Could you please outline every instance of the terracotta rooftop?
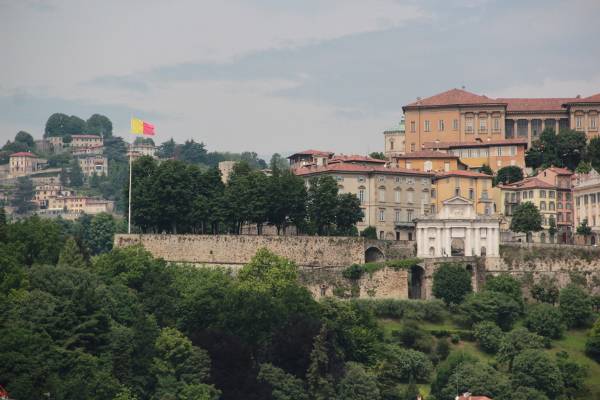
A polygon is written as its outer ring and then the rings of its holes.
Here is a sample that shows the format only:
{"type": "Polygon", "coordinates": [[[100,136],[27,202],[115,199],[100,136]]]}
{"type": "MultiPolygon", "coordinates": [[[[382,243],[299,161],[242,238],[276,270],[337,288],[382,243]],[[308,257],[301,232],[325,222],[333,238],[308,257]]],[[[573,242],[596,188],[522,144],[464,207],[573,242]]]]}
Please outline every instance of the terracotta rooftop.
{"type": "Polygon", "coordinates": [[[551,167],[546,169],[554,172],[559,175],[573,175],[573,172],[568,169],[559,167],[551,167]]]}
{"type": "Polygon", "coordinates": [[[564,104],[581,103],[600,103],[600,93],[596,94],[594,94],[594,95],[583,98],[578,97],[570,100],[570,101],[564,103],[564,104]]]}
{"type": "Polygon", "coordinates": [[[381,165],[368,165],[348,163],[340,162],[342,163],[334,163],[319,167],[301,167],[293,171],[295,174],[301,176],[327,172],[368,173],[410,174],[426,176],[433,176],[433,174],[421,171],[411,169],[391,167],[385,167],[381,165]]]}
{"type": "Polygon", "coordinates": [[[454,176],[464,177],[479,178],[490,178],[488,179],[494,178],[490,175],[489,175],[482,173],[473,171],[465,170],[452,170],[454,171],[441,172],[436,174],[436,178],[442,178],[454,176]]]}
{"type": "Polygon", "coordinates": [[[460,89],[452,89],[447,91],[409,104],[405,107],[412,108],[437,106],[460,105],[464,105],[503,104],[496,100],[460,89]]]}
{"type": "Polygon", "coordinates": [[[513,112],[524,111],[564,111],[562,105],[576,99],[574,98],[499,98],[496,100],[507,104],[507,112],[515,111],[513,112]]]}
{"type": "Polygon", "coordinates": [[[468,142],[427,142],[423,143],[423,147],[427,149],[448,149],[453,148],[476,147],[482,147],[496,145],[517,145],[522,144],[527,145],[528,143],[527,139],[504,139],[502,140],[487,140],[468,142]]]}
{"type": "Polygon", "coordinates": [[[37,157],[36,155],[30,152],[18,152],[10,155],[9,157],[37,157]]]}
{"type": "Polygon", "coordinates": [[[297,155],[314,155],[328,157],[332,156],[334,153],[332,152],[322,151],[311,149],[303,151],[297,152],[289,156],[288,158],[290,158],[297,155]]]}
{"type": "Polygon", "coordinates": [[[384,160],[373,158],[369,156],[355,155],[335,155],[330,159],[329,163],[334,162],[364,162],[371,163],[384,164],[387,162],[384,160]]]}
{"type": "Polygon", "coordinates": [[[500,188],[513,189],[528,189],[532,188],[551,189],[555,188],[556,186],[541,180],[536,177],[530,177],[520,181],[508,184],[500,184],[496,185],[500,188]]]}
{"type": "Polygon", "coordinates": [[[394,158],[401,159],[410,159],[427,158],[432,159],[430,158],[434,158],[449,159],[447,158],[458,159],[459,156],[451,154],[438,151],[428,150],[421,150],[423,151],[418,151],[404,154],[404,155],[395,156],[394,158]]]}
{"type": "Polygon", "coordinates": [[[101,136],[97,135],[84,134],[81,134],[77,135],[71,135],[72,138],[94,138],[101,139],[101,136]]]}

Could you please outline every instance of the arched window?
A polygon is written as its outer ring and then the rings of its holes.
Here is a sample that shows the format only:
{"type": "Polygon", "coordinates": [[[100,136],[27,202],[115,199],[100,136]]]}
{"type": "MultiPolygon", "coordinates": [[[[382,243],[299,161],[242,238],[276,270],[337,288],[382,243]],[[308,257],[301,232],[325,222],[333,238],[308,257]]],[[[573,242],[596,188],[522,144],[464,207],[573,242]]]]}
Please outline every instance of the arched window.
{"type": "Polygon", "coordinates": [[[541,243],[545,243],[546,241],[546,237],[545,233],[542,232],[540,235],[540,239],[541,243]]]}
{"type": "Polygon", "coordinates": [[[480,252],[480,254],[482,257],[486,256],[486,247],[484,246],[482,246],[480,252]]]}
{"type": "Polygon", "coordinates": [[[540,210],[546,210],[546,205],[545,201],[540,201],[540,210]]]}
{"type": "Polygon", "coordinates": [[[433,256],[431,257],[435,256],[435,249],[433,246],[429,248],[429,256],[433,256]]]}

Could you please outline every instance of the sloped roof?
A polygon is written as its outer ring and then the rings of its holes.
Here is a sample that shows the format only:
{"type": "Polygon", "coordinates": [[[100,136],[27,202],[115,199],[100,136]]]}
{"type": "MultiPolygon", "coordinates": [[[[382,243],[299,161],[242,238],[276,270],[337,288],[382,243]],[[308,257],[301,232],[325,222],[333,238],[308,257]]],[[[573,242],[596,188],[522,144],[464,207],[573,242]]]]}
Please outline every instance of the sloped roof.
{"type": "Polygon", "coordinates": [[[80,134],[76,135],[71,135],[72,138],[94,138],[101,139],[102,137],[98,135],[83,134],[80,134]]]}
{"type": "MultiPolygon", "coordinates": [[[[546,169],[554,172],[559,175],[573,175],[573,172],[568,169],[559,167],[551,167],[546,169]]],[[[543,172],[542,170],[541,172],[543,172]]]]}
{"type": "Polygon", "coordinates": [[[598,93],[584,98],[580,98],[580,97],[572,99],[569,101],[564,103],[565,105],[567,104],[588,103],[600,103],[600,93],[598,93]]]}
{"type": "Polygon", "coordinates": [[[493,140],[487,141],[487,140],[467,142],[427,142],[423,143],[423,147],[427,149],[449,149],[454,148],[477,147],[483,147],[495,145],[527,145],[528,143],[527,139],[503,139],[501,140],[493,140]]]}
{"type": "Polygon", "coordinates": [[[507,112],[530,111],[565,111],[562,105],[576,99],[574,98],[499,98],[496,100],[507,104],[507,112]]]}
{"type": "Polygon", "coordinates": [[[311,149],[303,151],[297,152],[289,156],[288,158],[291,158],[298,155],[312,155],[328,157],[332,156],[335,153],[331,152],[323,151],[311,149]]]}
{"type": "Polygon", "coordinates": [[[460,89],[455,88],[417,101],[409,104],[403,108],[433,107],[438,106],[461,105],[482,105],[486,104],[493,105],[501,105],[502,103],[494,99],[489,98],[486,96],[479,95],[460,89]]]}
{"type": "Polygon", "coordinates": [[[377,159],[369,156],[355,155],[336,155],[331,158],[329,162],[365,162],[370,163],[385,164],[386,162],[385,160],[377,159]]]}
{"type": "Polygon", "coordinates": [[[498,184],[498,187],[502,188],[511,189],[528,189],[532,188],[551,189],[556,188],[556,186],[546,182],[536,177],[529,177],[531,178],[526,178],[520,181],[508,184],[498,184]]]}
{"type": "Polygon", "coordinates": [[[430,159],[432,158],[447,159],[449,158],[458,160],[459,156],[452,154],[442,152],[438,151],[428,150],[423,150],[421,151],[412,152],[397,156],[393,158],[402,159],[413,159],[426,158],[430,159]]]}
{"type": "Polygon", "coordinates": [[[434,176],[430,173],[411,169],[392,167],[387,167],[380,165],[370,165],[358,164],[341,162],[325,165],[327,166],[315,167],[305,166],[294,170],[294,174],[301,176],[328,172],[367,173],[407,174],[426,176],[434,176]]]}
{"type": "Polygon", "coordinates": [[[460,177],[481,178],[487,178],[491,179],[494,178],[490,175],[478,172],[466,170],[455,170],[451,171],[441,172],[436,174],[436,178],[442,178],[456,176],[460,177]]]}
{"type": "Polygon", "coordinates": [[[36,155],[30,152],[18,152],[10,155],[9,157],[33,157],[33,158],[37,157],[36,155]]]}

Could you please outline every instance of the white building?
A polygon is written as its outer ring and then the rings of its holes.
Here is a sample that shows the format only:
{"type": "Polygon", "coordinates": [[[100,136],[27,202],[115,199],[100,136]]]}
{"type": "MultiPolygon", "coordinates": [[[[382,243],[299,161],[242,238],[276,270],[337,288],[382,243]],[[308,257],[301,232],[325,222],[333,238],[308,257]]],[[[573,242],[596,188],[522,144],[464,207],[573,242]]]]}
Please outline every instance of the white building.
{"type": "Polygon", "coordinates": [[[436,216],[419,218],[416,222],[417,258],[464,257],[476,256],[499,257],[499,233],[500,223],[499,219],[489,216],[477,215],[472,201],[459,196],[455,196],[443,202],[440,212],[436,216]]]}

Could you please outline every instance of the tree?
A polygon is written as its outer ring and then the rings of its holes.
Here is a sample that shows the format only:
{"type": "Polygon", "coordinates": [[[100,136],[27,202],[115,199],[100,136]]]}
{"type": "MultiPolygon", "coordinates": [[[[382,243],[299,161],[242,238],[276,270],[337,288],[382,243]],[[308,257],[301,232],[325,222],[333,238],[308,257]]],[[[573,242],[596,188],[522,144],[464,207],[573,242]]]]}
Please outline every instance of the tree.
{"type": "Polygon", "coordinates": [[[313,400],[328,400],[335,397],[335,393],[333,385],[333,378],[329,358],[327,344],[327,329],[324,324],[319,334],[315,337],[313,349],[310,358],[310,365],[306,375],[310,395],[313,400]]]}
{"type": "Polygon", "coordinates": [[[267,363],[265,364],[261,364],[258,376],[258,380],[269,384],[272,390],[271,395],[274,400],[308,400],[308,396],[304,387],[304,384],[302,380],[294,376],[287,373],[281,369],[274,366],[271,364],[267,363]]]}
{"type": "Polygon", "coordinates": [[[578,398],[586,394],[586,388],[585,383],[588,373],[587,368],[571,360],[568,353],[564,351],[561,351],[556,354],[556,364],[560,372],[564,386],[564,393],[566,397],[571,399],[578,398]]]}
{"type": "Polygon", "coordinates": [[[427,356],[422,352],[410,349],[405,349],[392,345],[388,345],[385,349],[383,359],[377,366],[379,380],[384,386],[389,387],[395,385],[399,382],[407,383],[412,379],[418,382],[427,382],[433,370],[433,365],[427,356]]]}
{"type": "Polygon", "coordinates": [[[579,226],[577,227],[576,232],[579,235],[583,236],[585,244],[589,243],[588,242],[588,237],[591,235],[592,231],[591,227],[588,225],[588,221],[585,217],[581,222],[579,226]]]}
{"type": "Polygon", "coordinates": [[[413,379],[411,379],[403,394],[403,400],[415,400],[420,398],[421,397],[420,392],[416,384],[413,379]]]}
{"type": "MultiPolygon", "coordinates": [[[[478,359],[471,354],[463,351],[452,351],[447,358],[447,359],[439,364],[436,369],[436,375],[431,384],[431,394],[439,399],[444,398],[442,391],[453,382],[456,386],[456,382],[451,380],[456,370],[463,364],[467,364],[478,363],[478,359]]],[[[452,394],[456,395],[456,391],[452,394]]]]}
{"type": "Polygon", "coordinates": [[[600,364],[600,318],[597,319],[589,333],[585,346],[585,352],[587,356],[593,359],[600,364]]]}
{"type": "Polygon", "coordinates": [[[563,166],[568,167],[572,172],[578,166],[584,155],[587,142],[586,136],[584,132],[568,129],[563,129],[557,136],[557,146],[556,150],[563,166]]]}
{"type": "Polygon", "coordinates": [[[6,239],[7,221],[5,209],[3,206],[0,206],[0,243],[5,241],[6,239]]]}
{"type": "Polygon", "coordinates": [[[575,170],[575,173],[582,174],[587,174],[591,172],[592,168],[592,166],[590,162],[585,161],[581,161],[577,166],[575,170]]]}
{"type": "Polygon", "coordinates": [[[511,371],[515,357],[524,351],[530,349],[544,349],[544,338],[534,333],[529,332],[526,328],[519,327],[505,334],[500,344],[497,356],[498,361],[504,363],[508,364],[508,370],[511,371]]]}
{"type": "Polygon", "coordinates": [[[503,333],[501,329],[493,322],[489,321],[484,321],[474,325],[474,335],[478,343],[480,348],[484,351],[491,354],[495,354],[498,350],[503,337],[503,333]]]}
{"type": "Polygon", "coordinates": [[[158,156],[161,158],[173,158],[175,157],[176,145],[175,141],[172,138],[167,141],[164,142],[159,146],[158,151],[158,156]]]}
{"type": "Polygon", "coordinates": [[[586,154],[587,152],[587,157],[592,166],[596,171],[600,170],[600,138],[596,137],[589,140],[588,144],[586,154]]]}
{"type": "Polygon", "coordinates": [[[542,392],[532,388],[528,387],[523,387],[521,386],[517,388],[498,397],[498,400],[549,400],[547,396],[542,392]]]}
{"type": "Polygon", "coordinates": [[[523,307],[523,296],[521,286],[521,282],[512,276],[506,273],[503,273],[498,275],[492,276],[487,279],[485,286],[485,290],[487,290],[506,294],[515,300],[523,307]]]}
{"type": "Polygon", "coordinates": [[[549,219],[549,226],[548,230],[550,237],[550,238],[553,243],[556,234],[557,232],[557,227],[555,218],[552,215],[549,219]]]}
{"type": "Polygon", "coordinates": [[[11,200],[11,205],[16,208],[16,213],[20,214],[24,214],[35,209],[35,205],[32,200],[34,196],[34,189],[32,181],[29,177],[19,177],[17,180],[17,185],[12,199],[11,200]]]}
{"type": "Polygon", "coordinates": [[[531,331],[539,335],[553,339],[559,339],[562,337],[565,327],[559,310],[551,305],[542,303],[530,306],[525,317],[525,326],[531,331]]]}
{"type": "Polygon", "coordinates": [[[278,153],[274,153],[271,158],[269,164],[269,168],[273,171],[277,170],[282,171],[286,170],[289,168],[289,164],[287,160],[278,153]]]}
{"type": "Polygon", "coordinates": [[[506,331],[510,329],[519,316],[521,311],[521,307],[515,299],[504,293],[484,290],[486,291],[470,294],[461,305],[461,309],[471,324],[475,324],[482,321],[491,321],[496,323],[502,330],[506,331]]]}
{"type": "Polygon", "coordinates": [[[337,205],[335,212],[335,221],[337,234],[348,236],[356,236],[357,234],[356,223],[363,219],[363,212],[360,206],[360,201],[356,195],[351,193],[338,194],[337,205]]]}
{"type": "Polygon", "coordinates": [[[558,300],[559,295],[559,291],[558,287],[556,283],[556,279],[545,275],[540,278],[538,282],[533,285],[531,289],[531,294],[534,299],[540,302],[548,303],[554,305],[558,300]]]}
{"type": "Polygon", "coordinates": [[[483,164],[479,169],[479,172],[483,173],[487,175],[493,176],[493,170],[487,164],[483,164]]]}
{"type": "Polygon", "coordinates": [[[121,221],[117,221],[111,214],[101,213],[94,216],[91,221],[88,232],[86,232],[84,240],[85,245],[90,253],[94,255],[107,252],[112,249],[114,234],[116,233],[125,231],[124,227],[121,221]]]}
{"type": "Polygon", "coordinates": [[[376,159],[382,160],[386,160],[385,154],[382,152],[371,152],[369,155],[369,157],[376,159]]]}
{"type": "Polygon", "coordinates": [[[496,175],[494,179],[494,184],[496,185],[500,183],[504,184],[508,183],[512,183],[520,181],[523,179],[523,172],[521,168],[517,166],[506,166],[498,170],[496,175]]]}
{"type": "Polygon", "coordinates": [[[76,116],[72,115],[68,119],[64,127],[64,135],[76,135],[83,134],[85,131],[86,124],[84,120],[76,116]]]}
{"type": "Polygon", "coordinates": [[[350,362],[345,365],[346,373],[339,383],[338,392],[338,399],[357,400],[376,400],[380,399],[380,395],[376,380],[373,376],[366,372],[362,365],[358,363],[350,362]]]}
{"type": "Polygon", "coordinates": [[[176,159],[193,164],[197,164],[202,163],[205,159],[207,151],[206,151],[204,143],[197,143],[193,139],[189,140],[186,140],[184,144],[180,147],[179,152],[176,159]]]}
{"type": "Polygon", "coordinates": [[[434,296],[442,300],[447,304],[460,304],[468,293],[472,292],[471,274],[461,265],[448,263],[444,263],[433,273],[433,285],[432,289],[434,296]]]}
{"type": "Polygon", "coordinates": [[[79,187],[83,186],[84,177],[83,173],[79,164],[79,160],[75,157],[70,164],[69,177],[69,185],[75,187],[79,187]]]}
{"type": "Polygon", "coordinates": [[[309,221],[319,235],[326,235],[330,233],[331,227],[335,222],[336,214],[338,203],[338,189],[336,181],[330,176],[320,176],[322,177],[311,178],[309,182],[308,197],[308,215],[309,221]]]}
{"type": "Polygon", "coordinates": [[[376,227],[372,226],[367,226],[364,230],[360,232],[360,236],[369,239],[377,239],[377,231],[376,227]]]}
{"type": "Polygon", "coordinates": [[[85,122],[85,132],[88,134],[103,136],[104,138],[111,137],[113,133],[113,126],[111,120],[107,117],[103,115],[99,114],[94,114],[85,122]]]}
{"type": "Polygon", "coordinates": [[[34,147],[34,139],[32,135],[25,131],[20,131],[16,134],[15,138],[15,142],[24,144],[29,149],[33,149],[34,147]]]}
{"type": "Polygon", "coordinates": [[[560,371],[552,359],[542,351],[535,349],[526,349],[514,358],[511,378],[514,386],[522,386],[534,388],[544,393],[551,399],[555,398],[563,391],[563,380],[560,371]]]}
{"type": "Polygon", "coordinates": [[[593,314],[592,309],[590,296],[579,286],[572,283],[561,289],[559,297],[559,309],[568,328],[587,326],[593,314]]]}
{"type": "Polygon", "coordinates": [[[75,240],[71,237],[67,239],[67,240],[60,254],[57,266],[62,267],[82,268],[85,267],[85,261],[77,244],[75,240]]]}
{"type": "Polygon", "coordinates": [[[501,394],[510,390],[510,386],[508,380],[503,374],[487,364],[476,361],[469,363],[463,363],[458,366],[450,377],[447,384],[443,389],[440,398],[447,399],[453,398],[457,393],[463,393],[469,391],[481,396],[487,396],[494,399],[501,394]]]}
{"type": "Polygon", "coordinates": [[[542,217],[537,207],[531,202],[523,202],[516,207],[511,220],[510,229],[514,232],[521,232],[527,235],[531,232],[537,232],[542,230],[542,217]]]}
{"type": "Polygon", "coordinates": [[[50,116],[47,121],[45,127],[44,137],[63,136],[66,132],[66,126],[69,120],[69,116],[65,114],[61,113],[55,113],[50,116]]]}

